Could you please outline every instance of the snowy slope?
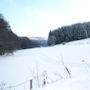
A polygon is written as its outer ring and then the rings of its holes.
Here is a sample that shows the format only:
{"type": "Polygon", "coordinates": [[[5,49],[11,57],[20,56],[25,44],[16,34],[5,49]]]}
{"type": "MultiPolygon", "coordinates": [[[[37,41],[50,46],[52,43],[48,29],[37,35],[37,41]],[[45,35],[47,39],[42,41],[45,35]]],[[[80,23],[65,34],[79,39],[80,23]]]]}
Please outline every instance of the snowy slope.
{"type": "Polygon", "coordinates": [[[36,90],[90,90],[90,39],[85,39],[87,40],[82,40],[74,42],[69,43],[65,45],[59,45],[50,47],[31,49],[22,50],[18,51],[15,52],[14,55],[6,56],[0,56],[0,86],[1,90],[29,90],[30,88],[30,79],[33,79],[33,89],[36,90]],[[47,77],[46,82],[47,80],[47,84],[45,87],[43,84],[44,78],[47,77]],[[71,74],[71,78],[70,76],[65,68],[65,66],[66,66],[71,74]],[[4,84],[5,83],[7,84],[4,84]]]}

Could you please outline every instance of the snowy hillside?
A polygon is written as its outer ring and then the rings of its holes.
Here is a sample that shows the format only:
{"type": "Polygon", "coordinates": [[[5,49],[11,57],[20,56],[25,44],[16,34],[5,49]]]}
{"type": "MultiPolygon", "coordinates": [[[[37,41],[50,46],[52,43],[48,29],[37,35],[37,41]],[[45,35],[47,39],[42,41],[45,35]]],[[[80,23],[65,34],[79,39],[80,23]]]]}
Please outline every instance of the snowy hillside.
{"type": "Polygon", "coordinates": [[[90,51],[90,39],[85,39],[87,40],[82,40],[74,42],[69,43],[64,45],[59,45],[50,47],[31,49],[29,49],[17,51],[12,55],[8,56],[0,56],[0,90],[30,90],[30,81],[32,78],[33,82],[33,90],[90,90],[90,51]],[[46,85],[44,85],[44,80],[45,78],[46,85]],[[68,70],[65,69],[67,68],[68,70]]]}

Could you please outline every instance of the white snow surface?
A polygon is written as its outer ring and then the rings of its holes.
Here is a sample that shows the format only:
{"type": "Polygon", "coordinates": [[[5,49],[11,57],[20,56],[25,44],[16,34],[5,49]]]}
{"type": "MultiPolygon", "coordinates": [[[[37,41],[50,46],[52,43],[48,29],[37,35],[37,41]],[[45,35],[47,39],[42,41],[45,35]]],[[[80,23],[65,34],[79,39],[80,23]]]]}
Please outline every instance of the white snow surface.
{"type": "Polygon", "coordinates": [[[84,39],[86,40],[81,40],[73,42],[68,43],[64,45],[58,45],[50,47],[42,47],[38,48],[21,50],[15,52],[13,53],[15,54],[6,56],[7,55],[1,56],[0,57],[0,90],[30,90],[30,81],[32,78],[33,82],[33,86],[32,90],[90,90],[90,39],[84,39]],[[70,76],[68,73],[66,69],[65,70],[65,66],[67,67],[70,73],[70,76]],[[46,85],[43,84],[44,80],[45,78],[46,84],[46,85]]]}

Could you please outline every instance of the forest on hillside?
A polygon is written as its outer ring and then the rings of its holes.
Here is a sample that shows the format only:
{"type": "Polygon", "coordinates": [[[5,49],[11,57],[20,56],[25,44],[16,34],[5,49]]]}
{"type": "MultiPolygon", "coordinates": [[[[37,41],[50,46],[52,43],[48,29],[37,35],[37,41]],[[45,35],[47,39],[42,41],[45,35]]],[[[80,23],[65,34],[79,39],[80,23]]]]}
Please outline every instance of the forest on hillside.
{"type": "Polygon", "coordinates": [[[2,55],[6,53],[14,53],[12,52],[19,49],[23,49],[30,48],[39,47],[40,46],[38,42],[36,42],[33,40],[31,40],[27,37],[20,37],[18,36],[14,33],[13,33],[11,28],[9,24],[4,18],[2,14],[0,14],[0,55],[2,55]]]}
{"type": "Polygon", "coordinates": [[[54,30],[49,32],[48,41],[48,45],[53,45],[62,43],[65,44],[67,42],[78,40],[85,39],[85,38],[89,38],[90,36],[90,22],[86,22],[82,23],[79,23],[66,26],[64,26],[60,28],[54,29],[54,30]]]}

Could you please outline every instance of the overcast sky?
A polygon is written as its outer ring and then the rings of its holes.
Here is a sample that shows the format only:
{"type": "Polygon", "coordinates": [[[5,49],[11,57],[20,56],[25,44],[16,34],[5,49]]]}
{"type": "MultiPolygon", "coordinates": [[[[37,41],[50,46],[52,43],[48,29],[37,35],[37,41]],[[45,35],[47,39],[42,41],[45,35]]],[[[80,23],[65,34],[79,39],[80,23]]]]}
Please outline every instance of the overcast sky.
{"type": "Polygon", "coordinates": [[[0,13],[2,13],[7,21],[8,21],[11,26],[13,33],[14,31],[17,35],[24,36],[34,37],[39,36],[44,37],[48,37],[48,35],[49,31],[62,26],[65,25],[69,25],[75,23],[81,22],[90,21],[90,0],[0,0],[0,13]]]}

